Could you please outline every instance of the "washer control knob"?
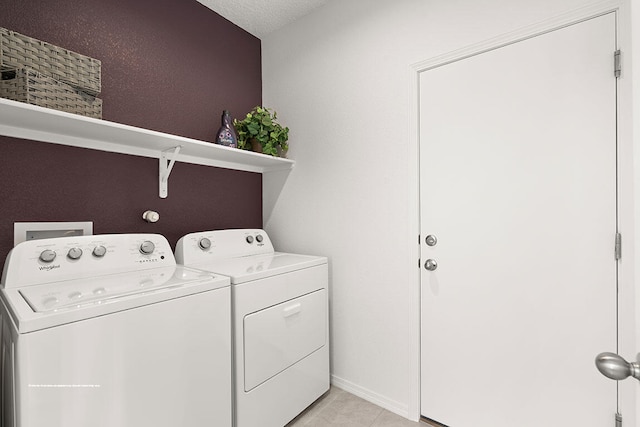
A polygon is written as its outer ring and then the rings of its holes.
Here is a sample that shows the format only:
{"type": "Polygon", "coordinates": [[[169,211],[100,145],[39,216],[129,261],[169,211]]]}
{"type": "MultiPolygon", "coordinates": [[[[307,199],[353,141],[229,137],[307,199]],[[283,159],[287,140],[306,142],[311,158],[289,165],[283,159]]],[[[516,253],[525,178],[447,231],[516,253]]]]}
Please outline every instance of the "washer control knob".
{"type": "Polygon", "coordinates": [[[68,250],[67,257],[72,260],[76,260],[80,258],[81,257],[83,253],[82,249],[78,248],[79,247],[75,247],[68,250]]]}
{"type": "Polygon", "coordinates": [[[256,235],[256,241],[260,243],[263,241],[263,236],[261,234],[257,234],[259,235],[256,235]]]}
{"type": "Polygon", "coordinates": [[[254,240],[253,236],[247,236],[246,239],[247,243],[252,244],[254,240]]]}
{"type": "Polygon", "coordinates": [[[56,257],[56,252],[50,249],[45,249],[47,250],[42,251],[39,257],[39,258],[42,262],[49,263],[53,261],[56,257]]]}
{"type": "Polygon", "coordinates": [[[96,257],[100,258],[104,256],[106,254],[107,250],[105,246],[100,245],[98,246],[97,246],[93,249],[92,254],[96,257]]]}
{"type": "Polygon", "coordinates": [[[155,246],[153,242],[149,241],[145,241],[140,245],[139,250],[140,252],[145,255],[149,255],[153,253],[155,249],[155,246]]]}
{"type": "Polygon", "coordinates": [[[204,237],[199,240],[198,245],[200,249],[205,250],[209,249],[211,246],[211,242],[209,238],[204,237]]]}

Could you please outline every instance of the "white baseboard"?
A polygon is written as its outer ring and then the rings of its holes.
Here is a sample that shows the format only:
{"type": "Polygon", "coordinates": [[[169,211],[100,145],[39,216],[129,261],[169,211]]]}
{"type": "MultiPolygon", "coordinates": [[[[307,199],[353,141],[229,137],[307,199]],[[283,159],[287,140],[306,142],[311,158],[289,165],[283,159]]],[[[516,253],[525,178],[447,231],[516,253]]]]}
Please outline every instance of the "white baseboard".
{"type": "Polygon", "coordinates": [[[334,375],[331,375],[331,384],[336,387],[348,392],[372,403],[405,418],[410,419],[408,408],[408,405],[395,401],[344,379],[338,377],[334,375]]]}

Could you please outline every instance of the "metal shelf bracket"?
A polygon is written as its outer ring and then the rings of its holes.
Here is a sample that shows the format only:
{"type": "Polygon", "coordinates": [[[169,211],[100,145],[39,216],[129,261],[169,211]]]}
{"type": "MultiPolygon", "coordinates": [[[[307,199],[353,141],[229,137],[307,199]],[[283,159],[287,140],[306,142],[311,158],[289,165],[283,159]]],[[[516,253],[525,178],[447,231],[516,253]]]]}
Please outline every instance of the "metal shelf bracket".
{"type": "Polygon", "coordinates": [[[168,192],[168,179],[176,160],[182,146],[178,146],[162,151],[161,151],[159,159],[159,198],[167,198],[168,192]]]}

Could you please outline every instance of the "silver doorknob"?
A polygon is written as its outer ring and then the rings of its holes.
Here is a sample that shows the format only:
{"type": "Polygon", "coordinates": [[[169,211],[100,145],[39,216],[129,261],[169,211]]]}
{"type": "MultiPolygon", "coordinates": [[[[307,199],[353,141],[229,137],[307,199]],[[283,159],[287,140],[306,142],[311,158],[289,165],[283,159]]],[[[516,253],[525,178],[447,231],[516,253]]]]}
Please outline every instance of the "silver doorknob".
{"type": "Polygon", "coordinates": [[[437,237],[434,235],[427,235],[425,239],[425,243],[429,246],[435,246],[437,243],[437,237]]]}
{"type": "Polygon", "coordinates": [[[436,261],[432,259],[427,259],[424,265],[424,268],[429,271],[433,271],[437,269],[438,265],[436,261]]]}
{"type": "Polygon", "coordinates": [[[634,362],[630,363],[617,354],[608,352],[604,352],[597,356],[595,362],[598,370],[605,376],[614,380],[622,380],[630,376],[640,380],[640,363],[634,362]]]}

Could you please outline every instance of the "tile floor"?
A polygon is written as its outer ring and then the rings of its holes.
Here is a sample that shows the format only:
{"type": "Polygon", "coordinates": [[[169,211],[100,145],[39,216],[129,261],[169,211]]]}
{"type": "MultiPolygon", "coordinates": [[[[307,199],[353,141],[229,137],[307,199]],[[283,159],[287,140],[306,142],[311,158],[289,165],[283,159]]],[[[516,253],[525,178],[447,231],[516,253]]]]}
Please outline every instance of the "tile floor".
{"type": "Polygon", "coordinates": [[[332,386],[327,393],[285,427],[328,427],[332,426],[355,427],[428,427],[428,425],[410,421],[336,387],[332,386]]]}

